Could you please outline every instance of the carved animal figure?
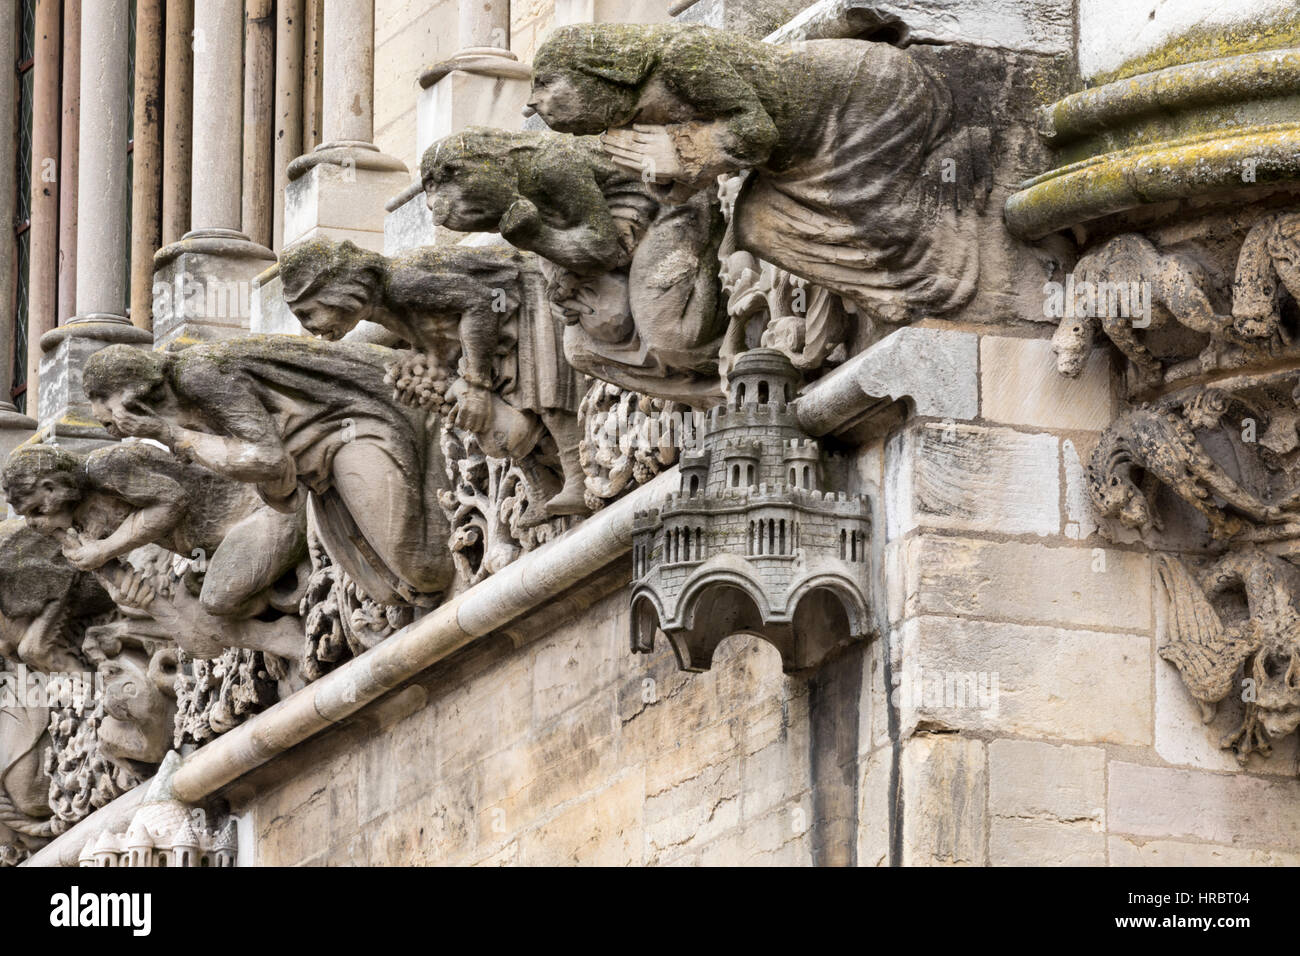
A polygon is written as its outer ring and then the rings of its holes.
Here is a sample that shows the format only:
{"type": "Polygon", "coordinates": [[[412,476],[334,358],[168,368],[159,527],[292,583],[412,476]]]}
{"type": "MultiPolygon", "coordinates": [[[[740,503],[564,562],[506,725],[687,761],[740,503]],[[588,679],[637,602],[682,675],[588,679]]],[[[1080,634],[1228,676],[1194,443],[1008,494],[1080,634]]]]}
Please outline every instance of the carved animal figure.
{"type": "Polygon", "coordinates": [[[1162,527],[1151,505],[1157,486],[1163,484],[1207,518],[1211,534],[1227,539],[1246,527],[1239,515],[1260,523],[1280,523],[1296,518],[1294,496],[1281,504],[1268,503],[1244,488],[1210,457],[1195,435],[1195,430],[1217,426],[1228,406],[1228,396],[1215,389],[1205,389],[1192,397],[1180,396],[1137,407],[1120,416],[1103,434],[1088,464],[1089,492],[1099,515],[1140,531],[1162,527]],[[1218,497],[1235,515],[1228,514],[1213,498],[1218,497]]]}
{"type": "Polygon", "coordinates": [[[662,185],[673,200],[685,192],[711,188],[718,176],[753,169],[737,204],[735,225],[740,246],[760,258],[840,294],[883,322],[904,322],[957,309],[974,295],[979,271],[973,216],[959,217],[954,203],[944,201],[944,158],[962,170],[978,166],[968,144],[951,135],[951,94],[910,53],[885,44],[827,39],[781,46],[698,25],[586,25],[565,26],[553,32],[535,56],[532,105],[553,130],[578,134],[605,133],[603,145],[617,163],[662,185]]]}
{"type": "Polygon", "coordinates": [[[113,610],[113,601],[94,577],[72,566],[62,554],[59,544],[21,519],[0,521],[0,657],[21,661],[29,667],[46,673],[83,671],[86,666],[79,647],[80,630],[88,620],[113,610]]]}
{"type": "Polygon", "coordinates": [[[1174,556],[1160,555],[1156,567],[1169,601],[1169,633],[1159,649],[1160,656],[1177,666],[1188,689],[1200,706],[1206,723],[1214,716],[1217,703],[1238,690],[1236,675],[1244,663],[1244,676],[1253,679],[1255,693],[1246,698],[1246,716],[1241,728],[1224,740],[1221,746],[1234,749],[1243,762],[1254,750],[1268,755],[1271,740],[1295,731],[1300,725],[1300,614],[1296,606],[1300,574],[1291,563],[1252,547],[1229,554],[1199,576],[1174,556]],[[1230,615],[1222,596],[1236,588],[1245,593],[1246,612],[1230,615]]]}
{"type": "Polygon", "coordinates": [[[551,301],[565,325],[565,353],[570,365],[592,376],[641,393],[707,407],[719,401],[718,351],[727,322],[715,269],[724,226],[716,198],[704,191],[676,205],[662,204],[651,186],[606,156],[596,140],[545,132],[515,132],[473,127],[435,143],[423,156],[422,180],[436,222],[459,231],[500,232],[511,244],[545,258],[551,301]]]}
{"type": "Polygon", "coordinates": [[[446,545],[448,529],[436,497],[446,479],[435,434],[423,412],[398,405],[383,377],[395,354],[381,346],[322,342],[286,336],[249,336],[226,342],[196,345],[174,353],[155,353],[127,346],[111,346],[91,356],[83,371],[83,385],[96,417],[112,434],[154,438],[182,457],[236,481],[253,483],[268,505],[295,514],[310,495],[321,538],[330,553],[374,600],[384,604],[427,603],[450,583],[453,567],[446,545]]]}
{"type": "MultiPolygon", "coordinates": [[[[425,359],[395,363],[388,375],[399,384],[399,400],[418,406],[440,403],[452,409],[451,422],[475,434],[495,456],[513,458],[536,475],[534,459],[559,463],[563,486],[541,502],[530,519],[535,525],[556,516],[589,513],[584,500],[584,475],[578,452],[581,432],[576,413],[584,388],[564,357],[560,330],[545,299],[544,281],[533,259],[508,248],[427,247],[393,260],[347,243],[318,240],[297,245],[281,256],[281,275],[287,303],[308,331],[335,342],[364,319],[378,323],[412,345],[425,359]]],[[[537,488],[550,483],[533,480],[537,488]]]]}
{"type": "Polygon", "coordinates": [[[1300,274],[1291,263],[1297,253],[1296,236],[1298,217],[1270,217],[1252,228],[1239,256],[1232,314],[1219,314],[1204,291],[1209,281],[1201,267],[1183,255],[1162,251],[1140,234],[1126,234],[1112,239],[1081,257],[1074,271],[1074,307],[1067,310],[1052,341],[1060,373],[1073,377],[1080,373],[1098,332],[1103,332],[1135,367],[1141,386],[1153,386],[1163,381],[1164,367],[1142,341],[1148,331],[1176,324],[1211,337],[1200,358],[1204,368],[1214,368],[1229,348],[1262,350],[1283,339],[1278,298],[1280,285],[1300,290],[1300,274]],[[1143,316],[1131,297],[1137,295],[1140,289],[1151,314],[1143,316]],[[1128,297],[1127,308],[1119,304],[1120,296],[1128,297]]]}
{"type": "Polygon", "coordinates": [[[83,456],[48,445],[23,445],[14,451],[4,466],[3,479],[10,505],[34,528],[58,539],[70,564],[85,571],[106,570],[101,583],[120,594],[124,570],[117,560],[138,548],[153,544],[186,558],[200,558],[202,583],[196,600],[182,587],[171,601],[160,601],[151,591],[146,606],[190,652],[209,657],[226,646],[246,646],[286,655],[297,653],[302,633],[293,617],[253,620],[271,607],[277,585],[305,556],[305,513],[284,514],[265,505],[250,486],[223,477],[141,442],[102,448],[83,456]]]}

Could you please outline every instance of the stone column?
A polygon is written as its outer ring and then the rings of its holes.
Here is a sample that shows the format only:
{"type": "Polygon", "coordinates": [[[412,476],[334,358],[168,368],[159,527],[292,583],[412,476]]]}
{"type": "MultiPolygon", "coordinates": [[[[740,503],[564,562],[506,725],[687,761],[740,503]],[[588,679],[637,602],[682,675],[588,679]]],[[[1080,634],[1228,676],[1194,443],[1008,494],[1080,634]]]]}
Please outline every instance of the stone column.
{"type": "Polygon", "coordinates": [[[130,317],[133,324],[147,330],[152,329],[152,295],[153,257],[161,244],[162,138],[160,108],[163,91],[162,82],[164,30],[163,25],[163,0],[137,0],[133,122],[130,293],[130,317]]]}
{"type": "Polygon", "coordinates": [[[169,245],[180,240],[190,227],[192,96],[193,64],[193,0],[167,0],[166,10],[165,73],[163,150],[162,244],[169,245]]]}
{"type": "Polygon", "coordinates": [[[421,89],[417,105],[417,149],[421,155],[435,141],[467,127],[476,125],[515,129],[522,127],[522,109],[528,100],[531,83],[531,70],[510,51],[510,5],[508,0],[459,0],[459,51],[453,58],[428,68],[419,78],[421,89]]]}
{"type": "MultiPolygon", "coordinates": [[[[61,124],[59,148],[58,264],[57,319],[62,321],[76,313],[76,245],[78,216],[79,136],[81,0],[66,0],[63,9],[61,124]]],[[[38,336],[29,339],[30,347],[36,349],[35,363],[40,361],[38,336]]]]}
{"type": "Polygon", "coordinates": [[[667,0],[555,0],[555,12],[554,23],[556,27],[582,23],[654,23],[669,22],[672,16],[693,6],[695,1],[671,3],[667,0]]]}
{"type": "Polygon", "coordinates": [[[40,351],[39,341],[42,335],[57,326],[61,316],[58,300],[59,272],[59,148],[60,16],[58,0],[38,0],[35,9],[35,33],[33,77],[30,227],[28,235],[29,266],[27,407],[34,412],[38,406],[40,351]]]}
{"type": "Polygon", "coordinates": [[[246,0],[245,11],[244,125],[243,144],[243,230],[250,238],[268,248],[273,244],[273,221],[272,208],[274,204],[272,165],[276,78],[274,45],[276,28],[271,0],[246,0]]]}
{"type": "Polygon", "coordinates": [[[319,146],[289,164],[285,204],[285,244],[316,236],[349,239],[366,248],[383,251],[384,202],[409,184],[409,174],[403,162],[379,151],[373,143],[373,73],[374,17],[373,0],[324,0],[323,140],[319,146]]]}
{"type": "Polygon", "coordinates": [[[127,43],[130,24],[128,0],[98,0],[83,7],[80,42],[81,63],[79,143],[86,147],[78,162],[78,206],[76,315],[64,325],[41,336],[39,414],[42,430],[62,444],[94,446],[109,438],[93,420],[81,386],[81,371],[89,355],[115,341],[148,345],[151,335],[131,325],[125,317],[127,301],[127,262],[126,219],[128,100],[127,43]]]}
{"type": "Polygon", "coordinates": [[[242,213],[243,60],[241,53],[243,33],[243,5],[241,0],[206,0],[195,4],[191,201],[191,229],[178,241],[162,248],[155,258],[154,293],[154,344],[233,337],[248,332],[252,279],[275,259],[274,252],[241,233],[242,213]]]}
{"type": "MultiPolygon", "coordinates": [[[[304,0],[280,0],[276,5],[275,76],[275,126],[273,163],[274,185],[273,197],[283,197],[288,181],[287,169],[290,162],[303,152],[304,56],[304,0]]],[[[284,226],[284,207],[282,202],[273,201],[272,247],[278,251],[283,246],[284,226]]]]}
{"type": "MultiPolygon", "coordinates": [[[[5,226],[0,242],[0,300],[4,309],[4,317],[0,324],[0,443],[0,464],[14,447],[31,435],[36,426],[35,420],[18,412],[10,397],[12,392],[15,358],[25,361],[26,356],[13,356],[15,337],[14,283],[16,246],[13,228],[16,182],[16,166],[11,162],[0,164],[0,223],[5,226]]],[[[6,4],[0,17],[0,64],[15,63],[16,5],[6,4]]],[[[11,69],[0,70],[0,102],[11,103],[15,101],[16,73],[11,69]]],[[[15,154],[15,129],[13,123],[2,123],[0,127],[0,155],[11,157],[15,154]]]]}

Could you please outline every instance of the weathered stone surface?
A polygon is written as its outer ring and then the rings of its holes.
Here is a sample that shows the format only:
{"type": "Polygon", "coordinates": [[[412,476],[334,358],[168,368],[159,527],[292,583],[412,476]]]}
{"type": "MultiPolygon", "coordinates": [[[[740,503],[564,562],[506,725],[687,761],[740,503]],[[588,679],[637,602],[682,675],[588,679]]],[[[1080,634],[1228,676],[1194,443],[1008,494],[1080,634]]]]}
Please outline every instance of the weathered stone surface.
{"type": "Polygon", "coordinates": [[[1094,823],[1103,826],[1105,818],[1105,750],[1092,747],[1058,746],[1042,742],[1002,739],[989,743],[989,810],[993,816],[1042,820],[1063,823],[1094,823]]]}
{"type": "Polygon", "coordinates": [[[985,743],[978,740],[947,734],[915,736],[904,745],[900,769],[902,793],[903,865],[982,865],[986,863],[987,807],[986,793],[987,779],[985,743]]]}
{"type": "Polygon", "coordinates": [[[899,573],[905,582],[901,602],[891,603],[891,619],[929,613],[1092,628],[1144,631],[1151,627],[1151,576],[1148,556],[1133,552],[980,540],[926,534],[889,545],[898,549],[899,573]]]}
{"type": "Polygon", "coordinates": [[[1111,836],[1108,842],[1109,862],[1111,866],[1169,866],[1174,867],[1225,866],[1241,867],[1272,866],[1300,866],[1300,854],[1266,849],[1252,849],[1203,843],[1184,843],[1162,840],[1153,840],[1142,843],[1125,837],[1111,836]]]}
{"type": "Polygon", "coordinates": [[[1294,852],[1300,849],[1300,781],[1274,779],[1147,766],[1113,760],[1109,765],[1107,817],[1109,832],[1151,837],[1188,837],[1222,844],[1294,852]]]}
{"type": "Polygon", "coordinates": [[[922,721],[943,727],[1000,731],[1064,740],[1149,745],[1152,737],[1151,638],[1139,636],[923,616],[902,625],[904,656],[898,693],[904,730],[922,721]]]}
{"type": "Polygon", "coordinates": [[[995,866],[1100,866],[1106,863],[1106,837],[1104,833],[1086,824],[1063,824],[1038,820],[1010,819],[996,817],[990,824],[989,847],[989,864],[995,866]]]}
{"type": "Polygon", "coordinates": [[[929,422],[910,428],[891,440],[886,453],[886,515],[890,541],[918,527],[965,529],[1011,534],[1054,535],[1060,531],[1058,442],[1055,437],[953,422],[929,422]]]}
{"type": "Polygon", "coordinates": [[[1071,379],[1057,373],[1048,340],[986,336],[980,339],[981,415],[988,420],[1051,430],[1079,430],[1100,431],[1114,419],[1115,404],[1110,385],[1110,359],[1104,350],[1092,352],[1078,377],[1071,379]]]}
{"type": "Polygon", "coordinates": [[[859,788],[861,799],[857,845],[857,865],[879,867],[888,865],[890,852],[889,841],[891,804],[890,795],[890,766],[893,752],[888,749],[874,751],[864,763],[859,788]]]}

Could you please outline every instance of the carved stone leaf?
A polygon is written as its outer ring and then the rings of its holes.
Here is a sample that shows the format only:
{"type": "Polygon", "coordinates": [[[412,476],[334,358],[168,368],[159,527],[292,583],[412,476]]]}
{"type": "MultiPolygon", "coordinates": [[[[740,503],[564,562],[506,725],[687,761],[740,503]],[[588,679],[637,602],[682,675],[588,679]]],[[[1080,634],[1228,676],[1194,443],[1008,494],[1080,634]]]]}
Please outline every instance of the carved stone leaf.
{"type": "Polygon", "coordinates": [[[1196,699],[1209,703],[1221,701],[1233,690],[1235,674],[1243,661],[1258,648],[1258,641],[1242,639],[1236,629],[1226,628],[1194,577],[1180,560],[1163,554],[1157,561],[1157,570],[1169,599],[1170,620],[1167,639],[1159,649],[1160,656],[1178,668],[1188,689],[1196,699]]]}

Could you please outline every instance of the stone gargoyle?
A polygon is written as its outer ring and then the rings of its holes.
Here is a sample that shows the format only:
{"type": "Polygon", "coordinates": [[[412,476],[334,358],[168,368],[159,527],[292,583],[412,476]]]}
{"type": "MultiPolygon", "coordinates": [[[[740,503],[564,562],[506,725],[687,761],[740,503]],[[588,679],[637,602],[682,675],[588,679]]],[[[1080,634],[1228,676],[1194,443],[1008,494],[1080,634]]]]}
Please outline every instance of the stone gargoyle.
{"type": "Polygon", "coordinates": [[[1188,347],[1176,334],[1181,331],[1190,337],[1199,369],[1208,371],[1268,356],[1290,340],[1281,318],[1283,292],[1294,298],[1300,290],[1300,214],[1282,213],[1265,216],[1248,231],[1238,257],[1231,293],[1231,307],[1217,308],[1208,290],[1215,284],[1206,268],[1187,253],[1160,249],[1147,237],[1134,233],[1117,236],[1086,252],[1076,264],[1069,294],[1073,299],[1060,309],[1062,318],[1052,342],[1059,372],[1073,378],[1081,371],[1099,333],[1103,333],[1133,366],[1138,390],[1158,386],[1188,347]],[[1166,341],[1167,355],[1156,355],[1150,345],[1158,336],[1166,341]]]}
{"type": "Polygon", "coordinates": [[[1235,400],[1222,390],[1210,388],[1185,392],[1133,408],[1121,415],[1106,429],[1091,456],[1087,468],[1089,493],[1099,515],[1140,532],[1162,529],[1162,521],[1154,506],[1156,493],[1162,485],[1205,517],[1214,538],[1229,539],[1253,525],[1283,524],[1300,518],[1300,496],[1290,493],[1270,502],[1241,484],[1208,452],[1196,432],[1218,428],[1235,400]]]}
{"type": "Polygon", "coordinates": [[[435,427],[426,412],[400,405],[384,375],[396,356],[392,350],[373,345],[322,342],[290,336],[249,336],[225,342],[197,345],[172,353],[156,353],[129,346],[111,346],[92,355],[83,372],[83,386],[96,418],[114,435],[156,439],[180,457],[234,480],[253,484],[264,501],[281,512],[296,514],[309,498],[323,545],[373,599],[384,604],[431,604],[449,584],[455,570],[447,548],[448,525],[437,501],[446,480],[435,427]]]}
{"type": "Polygon", "coordinates": [[[603,135],[603,146],[617,163],[659,185],[671,199],[713,186],[718,176],[753,170],[736,202],[735,228],[740,248],[846,298],[868,316],[897,324],[951,312],[974,297],[980,271],[974,219],[947,198],[945,167],[967,169],[979,166],[966,131],[952,133],[952,93],[908,52],[883,43],[834,39],[774,45],[731,32],[701,26],[585,24],[557,28],[535,54],[532,106],[554,131],[603,135]]]}
{"type": "Polygon", "coordinates": [[[564,358],[560,327],[546,302],[545,284],[535,258],[507,247],[424,247],[393,260],[345,241],[314,240],[298,244],[282,254],[280,271],[286,302],[308,331],[335,342],[364,319],[382,325],[415,349],[388,369],[401,403],[440,412],[446,421],[474,434],[488,454],[517,461],[528,476],[538,499],[528,522],[536,525],[558,516],[589,513],[584,498],[584,475],[579,455],[581,432],[576,413],[584,390],[579,377],[564,358]],[[544,493],[554,482],[543,471],[558,464],[560,487],[544,493]]]}
{"type": "Polygon", "coordinates": [[[114,602],[94,576],[71,565],[62,553],[59,543],[19,518],[0,522],[0,657],[21,662],[32,669],[46,673],[76,673],[87,669],[79,642],[86,624],[114,610],[114,602]]]}
{"type": "Polygon", "coordinates": [[[723,224],[716,197],[707,190],[674,205],[661,202],[641,176],[617,165],[594,140],[544,132],[514,132],[472,127],[437,142],[424,153],[421,178],[436,222],[457,231],[499,232],[510,244],[543,257],[550,301],[564,323],[564,354],[575,369],[623,388],[704,408],[719,401],[718,351],[727,322],[716,271],[723,224]]]}
{"type": "Polygon", "coordinates": [[[1268,756],[1273,741],[1300,728],[1300,614],[1295,603],[1300,593],[1300,570],[1283,558],[1250,547],[1227,555],[1199,574],[1173,555],[1158,555],[1156,567],[1169,602],[1169,626],[1158,653],[1178,668],[1185,685],[1200,706],[1207,724],[1221,702],[1238,690],[1238,672],[1246,714],[1242,726],[1222,741],[1223,748],[1232,748],[1243,763],[1253,751],[1268,756]],[[1245,597],[1233,599],[1234,592],[1245,597]]]}
{"type": "Polygon", "coordinates": [[[48,733],[49,708],[20,705],[0,707],[0,865],[12,865],[26,856],[29,852],[66,828],[65,822],[53,816],[49,803],[50,777],[44,770],[43,752],[50,744],[48,733]]]}
{"type": "Polygon", "coordinates": [[[9,503],[33,528],[56,537],[71,565],[84,571],[102,572],[101,583],[122,602],[129,601],[125,577],[133,573],[118,560],[139,548],[154,545],[198,563],[201,585],[196,596],[186,587],[173,588],[167,597],[145,587],[135,609],[149,614],[190,653],[205,657],[218,656],[226,646],[248,647],[290,657],[299,653],[302,637],[296,616],[272,611],[296,610],[295,568],[306,556],[305,513],[284,514],[263,503],[251,486],[223,477],[146,443],[127,443],[100,448],[85,456],[42,443],[19,446],[4,464],[3,479],[9,503]]]}

